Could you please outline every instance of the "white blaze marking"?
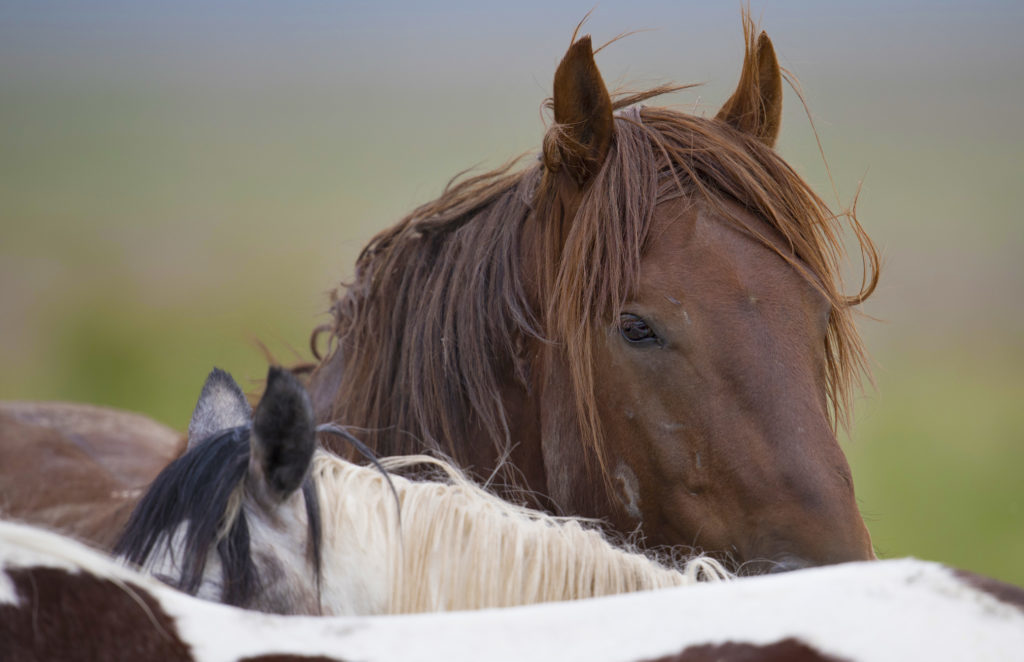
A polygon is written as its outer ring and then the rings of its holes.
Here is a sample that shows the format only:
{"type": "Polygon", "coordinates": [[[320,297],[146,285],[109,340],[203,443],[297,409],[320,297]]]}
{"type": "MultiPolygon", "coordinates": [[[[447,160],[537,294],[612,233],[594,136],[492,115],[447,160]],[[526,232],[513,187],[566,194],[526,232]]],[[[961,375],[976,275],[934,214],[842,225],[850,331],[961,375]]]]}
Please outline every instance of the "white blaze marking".
{"type": "Polygon", "coordinates": [[[624,463],[619,463],[614,472],[614,477],[620,488],[618,496],[620,500],[624,505],[629,516],[635,519],[638,523],[642,522],[642,514],[640,508],[640,498],[638,480],[634,472],[624,463]]]}

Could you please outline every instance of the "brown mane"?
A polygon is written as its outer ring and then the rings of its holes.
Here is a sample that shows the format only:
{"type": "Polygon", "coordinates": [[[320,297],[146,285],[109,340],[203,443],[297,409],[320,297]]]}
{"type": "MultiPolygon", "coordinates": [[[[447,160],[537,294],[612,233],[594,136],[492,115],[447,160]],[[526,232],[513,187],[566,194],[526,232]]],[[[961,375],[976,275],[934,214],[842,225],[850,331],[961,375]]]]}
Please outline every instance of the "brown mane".
{"type": "MultiPolygon", "coordinates": [[[[344,369],[329,417],[360,426],[367,445],[382,455],[398,455],[436,449],[460,460],[459,446],[484,433],[502,456],[515,441],[502,400],[502,374],[513,374],[524,388],[530,388],[528,358],[522,355],[523,342],[533,336],[562,345],[570,368],[580,432],[603,468],[590,350],[597,325],[609,322],[636,287],[656,204],[681,194],[712,207],[734,222],[723,202],[735,202],[764,220],[784,237],[793,254],[780,250],[765,237],[758,237],[814,283],[833,305],[826,340],[826,387],[835,426],[849,422],[851,395],[866,367],[865,352],[852,320],[852,307],[869,297],[878,279],[877,253],[851,210],[836,214],[769,146],[719,120],[693,116],[667,109],[631,105],[677,88],[661,87],[617,100],[614,137],[607,158],[588,187],[573,219],[564,219],[554,176],[565,131],[557,123],[547,130],[540,162],[517,171],[514,162],[488,173],[452,182],[438,199],[419,207],[395,226],[377,235],[358,257],[354,282],[333,296],[333,322],[314,331],[312,346],[319,360],[318,337],[326,330],[343,355],[344,369]],[[855,235],[866,273],[861,289],[851,297],[844,294],[838,268],[845,254],[841,236],[844,217],[855,235]],[[548,234],[529,248],[538,257],[539,273],[529,273],[522,260],[524,224],[532,213],[545,220],[548,234]],[[541,300],[532,301],[530,282],[541,300]]],[[[748,54],[755,46],[753,25],[745,19],[748,54]]]]}

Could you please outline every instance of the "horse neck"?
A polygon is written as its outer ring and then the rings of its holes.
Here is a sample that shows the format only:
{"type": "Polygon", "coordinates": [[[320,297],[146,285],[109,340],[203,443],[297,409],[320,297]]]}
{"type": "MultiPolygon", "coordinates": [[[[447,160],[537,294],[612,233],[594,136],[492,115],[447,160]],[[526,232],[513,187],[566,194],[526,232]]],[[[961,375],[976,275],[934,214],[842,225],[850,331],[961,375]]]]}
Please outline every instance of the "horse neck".
{"type": "Polygon", "coordinates": [[[594,531],[585,530],[575,522],[558,525],[534,520],[517,521],[497,514],[462,512],[431,523],[408,516],[403,538],[407,541],[430,541],[423,529],[440,526],[442,539],[433,545],[413,543],[402,556],[401,568],[393,586],[391,611],[397,613],[498,608],[579,599],[688,584],[686,576],[658,565],[641,556],[614,549],[594,531]],[[495,525],[495,530],[478,530],[495,525]],[[488,527],[480,527],[481,521],[486,521],[488,527]]]}

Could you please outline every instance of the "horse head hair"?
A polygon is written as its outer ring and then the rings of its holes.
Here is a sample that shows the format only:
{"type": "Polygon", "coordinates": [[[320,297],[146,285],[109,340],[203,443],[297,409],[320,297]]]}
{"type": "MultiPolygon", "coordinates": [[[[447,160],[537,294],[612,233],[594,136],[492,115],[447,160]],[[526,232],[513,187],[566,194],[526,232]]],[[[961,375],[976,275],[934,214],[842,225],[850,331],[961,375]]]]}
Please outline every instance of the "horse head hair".
{"type": "Polygon", "coordinates": [[[252,549],[252,527],[257,508],[242,505],[255,500],[270,517],[279,506],[299,494],[303,502],[308,531],[308,548],[318,585],[320,568],[320,519],[318,505],[308,473],[315,444],[310,403],[301,385],[288,372],[272,367],[268,373],[267,390],[256,410],[255,420],[242,392],[228,373],[215,368],[206,380],[192,419],[188,451],[162,471],[138,504],[113,552],[145,568],[163,545],[169,549],[168,564],[150,570],[175,587],[193,595],[213,591],[212,599],[234,605],[250,605],[268,587],[252,549]],[[219,572],[207,573],[210,563],[219,567],[219,572]],[[247,492],[258,498],[247,500],[247,492]]]}

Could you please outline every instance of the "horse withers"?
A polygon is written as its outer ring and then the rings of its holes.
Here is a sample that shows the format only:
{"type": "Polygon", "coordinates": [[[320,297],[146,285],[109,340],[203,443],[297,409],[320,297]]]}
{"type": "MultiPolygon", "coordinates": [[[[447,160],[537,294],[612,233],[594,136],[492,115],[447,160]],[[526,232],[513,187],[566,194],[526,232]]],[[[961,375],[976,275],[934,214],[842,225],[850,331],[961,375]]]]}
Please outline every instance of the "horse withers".
{"type": "Polygon", "coordinates": [[[755,572],[874,558],[870,538],[858,511],[849,467],[834,432],[849,416],[848,403],[864,366],[864,352],[851,316],[877,283],[877,255],[852,212],[847,216],[866,266],[861,291],[846,296],[839,277],[841,220],[773,150],[781,118],[782,78],[771,41],[745,16],[746,52],[738,89],[713,118],[636,104],[674,88],[663,87],[613,100],[597,69],[589,36],[574,42],[555,73],[551,124],[536,164],[516,172],[510,167],[462,180],[372,240],[359,257],[353,282],[334,298],[333,321],[313,335],[314,354],[321,334],[330,337],[326,355],[310,376],[310,386],[319,419],[352,425],[379,455],[439,451],[504,490],[504,495],[563,514],[600,518],[651,546],[682,546],[710,551],[755,572]]]}

